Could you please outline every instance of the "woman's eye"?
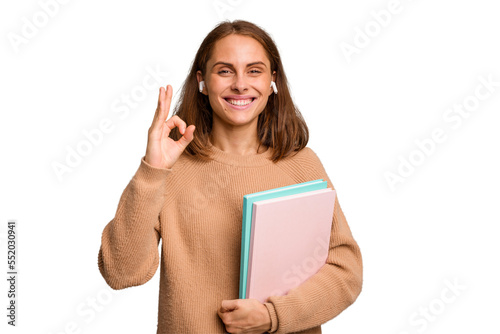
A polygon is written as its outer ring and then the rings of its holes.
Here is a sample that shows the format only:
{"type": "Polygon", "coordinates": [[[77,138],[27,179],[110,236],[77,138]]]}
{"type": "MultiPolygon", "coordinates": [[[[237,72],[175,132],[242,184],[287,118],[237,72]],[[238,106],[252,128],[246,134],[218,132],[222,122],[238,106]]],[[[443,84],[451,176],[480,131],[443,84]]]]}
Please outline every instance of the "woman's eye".
{"type": "Polygon", "coordinates": [[[217,73],[222,74],[226,74],[230,72],[229,70],[221,70],[217,73]]]}
{"type": "Polygon", "coordinates": [[[254,73],[261,73],[261,71],[257,70],[252,70],[249,72],[254,73]]]}

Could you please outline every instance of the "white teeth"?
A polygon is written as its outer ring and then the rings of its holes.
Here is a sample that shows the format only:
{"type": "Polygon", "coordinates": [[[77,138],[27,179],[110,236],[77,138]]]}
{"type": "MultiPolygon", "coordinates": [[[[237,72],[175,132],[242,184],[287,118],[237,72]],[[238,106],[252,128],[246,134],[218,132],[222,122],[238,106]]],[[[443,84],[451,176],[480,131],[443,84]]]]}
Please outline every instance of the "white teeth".
{"type": "Polygon", "coordinates": [[[234,105],[243,106],[250,104],[252,101],[252,99],[240,100],[231,99],[227,99],[228,102],[234,105]]]}

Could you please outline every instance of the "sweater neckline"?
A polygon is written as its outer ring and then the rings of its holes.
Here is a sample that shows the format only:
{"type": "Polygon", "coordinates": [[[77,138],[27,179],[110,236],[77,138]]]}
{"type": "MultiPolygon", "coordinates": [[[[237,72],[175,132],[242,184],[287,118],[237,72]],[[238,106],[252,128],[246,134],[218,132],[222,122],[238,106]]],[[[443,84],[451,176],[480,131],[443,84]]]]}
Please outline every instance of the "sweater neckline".
{"type": "Polygon", "coordinates": [[[268,146],[266,151],[259,153],[244,155],[240,155],[223,151],[215,146],[210,144],[209,149],[210,155],[212,159],[221,163],[234,166],[249,167],[262,166],[271,163],[272,151],[268,146]]]}

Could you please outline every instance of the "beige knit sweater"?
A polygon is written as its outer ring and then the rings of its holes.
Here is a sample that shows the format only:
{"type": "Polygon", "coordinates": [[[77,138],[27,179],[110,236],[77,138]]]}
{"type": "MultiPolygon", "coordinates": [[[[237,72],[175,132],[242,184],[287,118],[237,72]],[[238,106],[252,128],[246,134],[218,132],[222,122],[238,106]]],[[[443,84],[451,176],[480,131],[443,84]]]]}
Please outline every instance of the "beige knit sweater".
{"type": "MultiPolygon", "coordinates": [[[[308,147],[276,163],[270,161],[271,149],[255,155],[242,156],[228,153],[212,146],[210,151],[213,159],[207,163],[183,153],[171,169],[154,168],[141,158],[140,166],[121,196],[115,216],[104,228],[98,258],[98,268],[111,289],[121,289],[144,284],[153,277],[160,263],[160,277],[158,333],[225,333],[224,325],[217,313],[223,299],[238,299],[239,285],[242,212],[243,195],[321,178],[328,181],[328,187],[334,188],[316,154],[308,147]],[[157,250],[161,238],[161,253],[157,250]]],[[[321,333],[320,325],[335,317],[355,301],[361,290],[362,282],[362,262],[360,250],[352,235],[338,201],[337,193],[327,262],[314,276],[284,296],[271,296],[266,304],[272,323],[271,333],[321,333]]]]}

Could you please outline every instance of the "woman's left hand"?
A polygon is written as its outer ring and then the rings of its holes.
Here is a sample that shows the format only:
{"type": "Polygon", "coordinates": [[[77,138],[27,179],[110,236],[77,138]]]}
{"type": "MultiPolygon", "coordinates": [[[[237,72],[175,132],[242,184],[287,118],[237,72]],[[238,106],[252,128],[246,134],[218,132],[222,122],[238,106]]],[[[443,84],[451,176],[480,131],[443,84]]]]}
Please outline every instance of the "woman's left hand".
{"type": "Polygon", "coordinates": [[[223,300],[217,313],[224,323],[227,331],[230,333],[261,334],[266,332],[271,329],[271,320],[269,314],[265,305],[255,299],[236,299],[232,300],[223,300]]]}

